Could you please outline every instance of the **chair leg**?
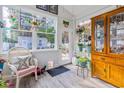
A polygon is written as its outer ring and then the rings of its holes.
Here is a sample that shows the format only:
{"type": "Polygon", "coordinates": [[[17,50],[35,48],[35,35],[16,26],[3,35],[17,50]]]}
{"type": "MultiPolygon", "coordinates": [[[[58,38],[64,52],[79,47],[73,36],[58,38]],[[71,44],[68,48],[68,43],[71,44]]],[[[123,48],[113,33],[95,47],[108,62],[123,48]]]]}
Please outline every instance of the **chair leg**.
{"type": "Polygon", "coordinates": [[[18,76],[16,79],[16,88],[19,88],[20,78],[18,76]]]}
{"type": "Polygon", "coordinates": [[[35,71],[35,80],[38,80],[37,72],[37,68],[35,71]]]}

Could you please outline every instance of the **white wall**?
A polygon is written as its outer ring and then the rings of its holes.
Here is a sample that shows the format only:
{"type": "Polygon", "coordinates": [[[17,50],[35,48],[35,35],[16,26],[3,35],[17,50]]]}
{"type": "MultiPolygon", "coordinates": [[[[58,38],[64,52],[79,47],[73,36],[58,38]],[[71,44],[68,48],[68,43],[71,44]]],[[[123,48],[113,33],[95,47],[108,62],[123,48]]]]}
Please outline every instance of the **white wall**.
{"type": "MultiPolygon", "coordinates": [[[[108,5],[106,6],[104,7],[106,8],[98,9],[97,11],[93,11],[92,13],[92,10],[88,12],[90,13],[86,15],[85,14],[82,16],[76,19],[76,24],[80,24],[79,23],[84,21],[91,20],[89,19],[95,16],[99,15],[112,10],[116,8],[116,5],[108,5]]],[[[103,4],[102,6],[104,6],[103,4]]],[[[95,8],[95,5],[94,6],[95,8]]]]}
{"type": "MultiPolygon", "coordinates": [[[[56,50],[43,51],[39,51],[33,52],[33,55],[37,58],[40,65],[44,65],[48,63],[49,60],[52,60],[54,62],[54,66],[58,66],[64,64],[68,63],[67,62],[63,62],[61,59],[61,50],[58,48],[61,46],[62,40],[62,31],[66,31],[65,30],[70,32],[69,34],[70,38],[69,36],[70,42],[70,49],[72,54],[73,52],[74,42],[76,38],[75,29],[76,25],[75,27],[76,22],[73,20],[75,19],[73,15],[69,12],[62,7],[64,6],[59,6],[59,11],[58,13],[60,14],[56,15],[55,15],[51,13],[49,13],[45,11],[39,10],[41,9],[36,9],[36,6],[28,6],[25,5],[21,6],[16,6],[14,7],[19,7],[24,9],[24,10],[28,12],[28,11],[31,12],[29,11],[34,11],[35,14],[35,11],[37,15],[39,13],[45,15],[43,14],[50,16],[57,17],[58,19],[57,37],[57,41],[58,49],[56,50]],[[70,24],[69,28],[65,28],[63,25],[63,20],[67,20],[71,23],[70,24]]],[[[90,15],[89,16],[88,14],[86,18],[81,18],[80,20],[90,19],[90,17],[95,15],[98,14],[98,13],[95,13],[90,15]]],[[[113,9],[113,7],[106,10],[107,11],[113,9]]],[[[99,13],[100,15],[100,13],[104,11],[102,9],[99,13]]],[[[76,20],[79,21],[79,20],[80,19],[76,20]]]]}
{"type": "MultiPolygon", "coordinates": [[[[55,17],[59,18],[58,19],[58,26],[57,30],[58,28],[57,33],[57,41],[58,49],[56,50],[40,51],[33,52],[33,55],[37,58],[40,65],[47,65],[48,61],[50,60],[51,62],[51,59],[54,63],[54,65],[55,67],[61,65],[65,64],[68,62],[63,62],[61,59],[61,49],[60,51],[59,46],[61,46],[62,38],[62,31],[66,30],[69,31],[70,31],[70,41],[71,39],[70,43],[70,47],[71,46],[74,46],[72,45],[73,43],[72,37],[74,29],[73,26],[74,28],[73,24],[74,26],[73,21],[73,16],[67,11],[62,7],[64,6],[59,6],[59,11],[58,9],[59,13],[58,11],[58,16],[47,12],[45,11],[40,10],[35,8],[35,6],[18,6],[21,7],[28,9],[28,11],[33,10],[43,14],[45,14],[55,17]],[[65,29],[67,28],[64,28],[63,24],[63,20],[67,20],[71,23],[70,24],[69,28],[65,29]]],[[[72,47],[71,48],[71,52],[72,51],[72,47]]]]}
{"type": "MultiPolygon", "coordinates": [[[[68,11],[63,8],[63,6],[59,6],[58,15],[53,14],[39,9],[37,9],[35,5],[25,5],[17,6],[19,5],[13,6],[10,5],[9,7],[14,7],[18,9],[20,9],[20,8],[24,10],[25,11],[38,15],[40,14],[45,16],[58,18],[57,19],[58,23],[57,24],[57,50],[52,50],[34,51],[32,52],[34,56],[38,59],[39,65],[47,65],[49,60],[54,62],[54,66],[56,66],[54,67],[62,65],[67,63],[68,62],[63,62],[61,59],[61,50],[58,48],[61,46],[62,38],[62,31],[67,30],[65,31],[70,31],[70,42],[71,40],[70,45],[70,46],[74,46],[72,44],[73,40],[71,38],[72,38],[72,34],[74,30],[73,29],[74,25],[73,27],[73,15],[71,15],[68,11]],[[70,23],[69,27],[66,30],[63,24],[63,20],[68,20],[70,23]]],[[[2,7],[1,5],[0,8],[2,7]]],[[[72,51],[72,48],[71,49],[72,51]]]]}
{"type": "MultiPolygon", "coordinates": [[[[116,5],[107,5],[107,7],[100,9],[94,12],[89,11],[90,14],[88,15],[84,15],[81,17],[77,19],[76,20],[75,22],[76,26],[85,21],[87,21],[91,19],[91,18],[96,16],[107,12],[112,10],[116,9],[116,5]]],[[[79,36],[75,34],[75,38],[77,39],[74,40],[74,44],[77,44],[78,38],[79,36]]],[[[95,8],[95,5],[94,6],[95,8]]]]}

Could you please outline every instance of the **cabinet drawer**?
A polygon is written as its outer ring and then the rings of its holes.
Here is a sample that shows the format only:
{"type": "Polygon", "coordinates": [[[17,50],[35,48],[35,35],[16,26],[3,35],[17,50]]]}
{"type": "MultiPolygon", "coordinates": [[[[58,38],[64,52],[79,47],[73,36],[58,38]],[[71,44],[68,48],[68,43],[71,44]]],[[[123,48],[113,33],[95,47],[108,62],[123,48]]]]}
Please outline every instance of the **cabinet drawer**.
{"type": "Polygon", "coordinates": [[[109,63],[115,64],[116,60],[116,58],[106,57],[106,62],[109,63]]]}
{"type": "Polygon", "coordinates": [[[102,56],[96,55],[92,55],[92,59],[94,60],[103,61],[109,63],[115,63],[115,58],[113,58],[102,56]]]}
{"type": "Polygon", "coordinates": [[[124,66],[124,59],[117,59],[116,63],[117,65],[124,66]]]}
{"type": "Polygon", "coordinates": [[[96,55],[92,55],[93,60],[105,61],[105,57],[103,56],[96,55]]]}

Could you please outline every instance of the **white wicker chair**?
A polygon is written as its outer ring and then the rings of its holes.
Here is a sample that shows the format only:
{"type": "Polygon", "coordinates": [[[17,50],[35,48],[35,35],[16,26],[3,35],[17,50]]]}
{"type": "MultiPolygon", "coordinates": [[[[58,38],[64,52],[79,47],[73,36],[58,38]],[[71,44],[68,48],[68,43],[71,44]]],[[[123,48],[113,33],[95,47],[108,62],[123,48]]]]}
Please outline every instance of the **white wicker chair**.
{"type": "Polygon", "coordinates": [[[20,87],[19,86],[19,83],[21,78],[30,74],[34,72],[35,74],[35,78],[37,81],[37,70],[38,62],[36,58],[32,58],[32,53],[27,49],[20,47],[16,47],[11,49],[10,48],[8,55],[8,63],[7,63],[12,72],[15,77],[16,75],[16,88],[20,87]],[[13,63],[13,62],[12,58],[15,57],[20,57],[18,56],[22,57],[26,57],[26,56],[28,57],[26,58],[30,58],[30,63],[29,60],[29,59],[28,60],[29,65],[28,63],[28,67],[18,70],[17,68],[13,63]]]}

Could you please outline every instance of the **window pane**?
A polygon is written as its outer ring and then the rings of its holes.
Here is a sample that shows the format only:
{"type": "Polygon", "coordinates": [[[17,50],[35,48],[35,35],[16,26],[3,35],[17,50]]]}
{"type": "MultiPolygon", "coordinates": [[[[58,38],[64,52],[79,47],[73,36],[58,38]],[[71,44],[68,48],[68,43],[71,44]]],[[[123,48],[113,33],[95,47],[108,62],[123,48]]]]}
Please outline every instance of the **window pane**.
{"type": "Polygon", "coordinates": [[[51,19],[52,18],[47,18],[47,33],[55,33],[55,29],[56,23],[55,25],[55,20],[51,19]]]}
{"type": "Polygon", "coordinates": [[[53,34],[49,34],[37,33],[37,49],[50,49],[55,47],[55,35],[53,34]]]}
{"type": "Polygon", "coordinates": [[[20,26],[21,30],[31,30],[32,28],[32,22],[34,18],[35,17],[31,14],[26,12],[21,11],[20,16],[20,26]]]}
{"type": "Polygon", "coordinates": [[[46,18],[44,17],[36,17],[36,21],[38,25],[36,30],[40,32],[46,32],[46,18]]]}
{"type": "Polygon", "coordinates": [[[18,25],[20,25],[18,23],[19,19],[18,21],[19,17],[19,11],[15,9],[6,7],[4,7],[2,8],[3,14],[3,19],[5,23],[5,27],[7,28],[18,29],[18,25]]]}
{"type": "Polygon", "coordinates": [[[55,48],[55,40],[56,24],[56,20],[51,18],[49,18],[42,16],[37,15],[26,12],[24,11],[26,10],[18,9],[19,10],[9,7],[2,7],[2,20],[0,22],[0,27],[6,29],[2,29],[5,31],[2,31],[2,36],[3,44],[2,42],[3,48],[2,50],[7,52],[10,48],[17,47],[24,47],[30,49],[32,49],[32,35],[34,35],[33,38],[38,40],[34,43],[37,43],[37,47],[33,47],[39,49],[51,49],[55,48]],[[32,32],[28,32],[29,31],[36,31],[38,32],[33,32],[35,34],[32,34],[32,32]],[[23,30],[28,30],[26,31],[20,31],[20,29],[23,30]]]}
{"type": "Polygon", "coordinates": [[[16,47],[22,47],[30,49],[32,49],[32,33],[30,32],[25,32],[15,31],[11,31],[7,30],[9,31],[3,31],[2,35],[3,41],[3,51],[7,51],[11,48],[16,47]]]}

